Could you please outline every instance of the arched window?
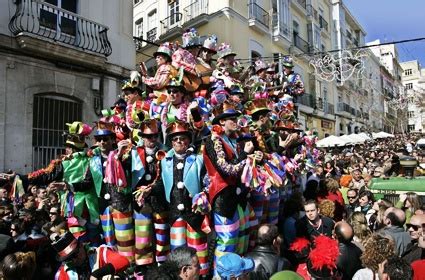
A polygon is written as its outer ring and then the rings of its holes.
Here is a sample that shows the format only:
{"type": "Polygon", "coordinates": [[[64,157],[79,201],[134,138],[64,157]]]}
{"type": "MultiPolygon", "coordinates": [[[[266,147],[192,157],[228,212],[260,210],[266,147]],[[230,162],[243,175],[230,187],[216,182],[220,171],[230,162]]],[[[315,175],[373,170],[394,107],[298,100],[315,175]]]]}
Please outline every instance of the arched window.
{"type": "Polygon", "coordinates": [[[32,138],[33,156],[33,169],[35,170],[46,166],[53,159],[64,153],[64,139],[63,132],[68,130],[66,123],[71,123],[74,121],[82,121],[82,102],[77,100],[59,96],[53,93],[51,94],[40,94],[34,96],[33,111],[33,134],[32,138]]]}

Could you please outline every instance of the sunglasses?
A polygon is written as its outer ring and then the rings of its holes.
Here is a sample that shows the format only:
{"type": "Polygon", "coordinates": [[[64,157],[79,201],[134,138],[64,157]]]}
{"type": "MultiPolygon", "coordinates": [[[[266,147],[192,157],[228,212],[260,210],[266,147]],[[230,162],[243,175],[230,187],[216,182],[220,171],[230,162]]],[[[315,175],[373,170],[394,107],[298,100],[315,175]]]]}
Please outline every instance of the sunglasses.
{"type": "Polygon", "coordinates": [[[142,138],[150,139],[154,139],[158,138],[158,135],[156,134],[144,134],[146,135],[142,135],[142,138]]]}
{"type": "Polygon", "coordinates": [[[169,89],[166,91],[170,94],[173,93],[177,93],[182,92],[178,89],[169,89]]]}
{"type": "Polygon", "coordinates": [[[421,227],[423,227],[419,225],[415,225],[413,224],[407,223],[406,225],[406,229],[413,228],[414,231],[416,231],[421,227]]]}
{"type": "Polygon", "coordinates": [[[348,199],[356,199],[358,197],[356,196],[347,196],[348,199]]]}
{"type": "Polygon", "coordinates": [[[172,138],[172,142],[182,141],[180,142],[182,142],[188,139],[188,137],[186,136],[177,136],[172,138]]]}
{"type": "Polygon", "coordinates": [[[49,212],[49,215],[58,215],[58,213],[56,212],[49,212]]]}
{"type": "Polygon", "coordinates": [[[97,142],[101,142],[103,140],[105,142],[109,141],[111,138],[112,137],[94,137],[95,141],[97,142]]]}

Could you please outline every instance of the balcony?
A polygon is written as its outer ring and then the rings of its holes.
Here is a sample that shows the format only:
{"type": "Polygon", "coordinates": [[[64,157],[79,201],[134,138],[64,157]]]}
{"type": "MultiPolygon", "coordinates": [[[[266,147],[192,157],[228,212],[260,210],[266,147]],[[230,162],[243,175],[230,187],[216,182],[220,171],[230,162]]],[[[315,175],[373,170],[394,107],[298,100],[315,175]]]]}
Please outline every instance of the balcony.
{"type": "Polygon", "coordinates": [[[328,29],[328,23],[320,14],[319,19],[319,24],[320,28],[324,29],[327,33],[328,29]]]}
{"type": "MultiPolygon", "coordinates": [[[[21,0],[16,2],[16,10],[9,23],[9,29],[13,35],[15,35],[20,46],[34,53],[42,53],[57,58],[66,58],[74,60],[80,60],[84,63],[89,62],[87,55],[101,55],[105,57],[109,56],[112,52],[112,48],[107,36],[108,27],[82,17],[82,16],[60,8],[54,5],[36,0],[21,0]]],[[[95,63],[97,61],[90,61],[95,63]]]]}
{"type": "Polygon", "coordinates": [[[146,36],[146,40],[151,41],[149,42],[154,42],[158,39],[157,36],[157,29],[156,27],[151,29],[147,32],[146,36]]]}
{"type": "Polygon", "coordinates": [[[161,32],[160,39],[163,41],[169,40],[169,39],[181,36],[183,34],[183,30],[182,26],[183,22],[182,20],[183,18],[183,14],[181,13],[175,13],[171,15],[160,21],[161,25],[161,32]]]}
{"type": "Polygon", "coordinates": [[[250,3],[248,4],[249,10],[249,17],[248,22],[249,26],[254,28],[258,31],[261,31],[267,33],[269,32],[270,18],[270,14],[261,7],[255,3],[250,3]]]}
{"type": "Polygon", "coordinates": [[[324,110],[324,103],[323,98],[319,97],[318,99],[317,97],[316,104],[317,109],[322,110],[324,110]]]}
{"type": "Polygon", "coordinates": [[[208,21],[208,7],[209,1],[207,0],[197,0],[187,6],[183,9],[185,17],[184,19],[184,23],[190,25],[190,27],[196,27],[200,25],[200,24],[207,23],[208,21]]]}
{"type": "Polygon", "coordinates": [[[356,116],[356,109],[354,107],[350,107],[350,111],[351,115],[356,116]]]}
{"type": "Polygon", "coordinates": [[[327,108],[325,108],[325,113],[328,114],[334,115],[335,114],[334,105],[335,104],[328,103],[327,106],[327,108]]]}
{"type": "Polygon", "coordinates": [[[294,33],[293,34],[293,45],[299,49],[304,53],[309,53],[310,51],[310,46],[308,42],[301,38],[298,34],[294,33]]]}
{"type": "Polygon", "coordinates": [[[278,13],[274,13],[272,17],[272,23],[273,41],[277,43],[282,47],[285,48],[289,48],[290,42],[290,30],[288,26],[284,25],[282,21],[279,20],[279,15],[278,13]]]}
{"type": "Polygon", "coordinates": [[[341,112],[346,112],[351,113],[351,109],[350,109],[351,107],[346,103],[339,103],[338,106],[338,111],[341,112]]]}
{"type": "Polygon", "coordinates": [[[311,108],[315,108],[316,106],[316,99],[314,95],[309,93],[307,93],[298,98],[298,103],[302,104],[303,105],[307,106],[311,108]]]}
{"type": "Polygon", "coordinates": [[[295,2],[297,3],[306,10],[307,8],[307,0],[296,0],[295,2]]]}

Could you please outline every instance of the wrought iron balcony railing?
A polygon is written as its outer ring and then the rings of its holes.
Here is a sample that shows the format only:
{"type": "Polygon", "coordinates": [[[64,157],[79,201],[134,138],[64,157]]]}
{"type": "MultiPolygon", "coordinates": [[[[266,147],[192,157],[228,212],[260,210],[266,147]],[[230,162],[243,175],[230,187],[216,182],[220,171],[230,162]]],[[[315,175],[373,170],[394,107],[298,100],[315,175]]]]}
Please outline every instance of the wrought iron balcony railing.
{"type": "Polygon", "coordinates": [[[177,26],[179,26],[182,22],[183,13],[175,13],[171,15],[160,21],[161,24],[163,29],[161,34],[162,34],[177,26]]]}
{"type": "Polygon", "coordinates": [[[307,9],[307,1],[305,0],[296,0],[297,3],[305,9],[307,9]]]}
{"type": "Polygon", "coordinates": [[[309,107],[314,108],[316,107],[316,99],[314,95],[310,93],[307,93],[298,98],[298,101],[299,103],[309,107]]]}
{"type": "Polygon", "coordinates": [[[334,115],[333,114],[335,113],[334,108],[334,104],[329,103],[327,104],[327,108],[325,112],[325,113],[330,114],[334,115]]]}
{"type": "Polygon", "coordinates": [[[112,53],[112,48],[107,35],[108,27],[84,18],[81,16],[51,4],[37,0],[21,0],[17,2],[16,12],[9,21],[9,30],[15,35],[35,35],[38,37],[51,40],[84,50],[108,56],[112,53]]]}
{"type": "Polygon", "coordinates": [[[338,111],[341,112],[346,112],[351,113],[351,107],[346,103],[339,103],[338,106],[338,111]]]}
{"type": "Polygon", "coordinates": [[[146,38],[147,36],[147,41],[153,42],[157,40],[157,29],[156,27],[151,29],[147,32],[146,38]]]}
{"type": "Polygon", "coordinates": [[[258,21],[267,27],[269,27],[270,17],[269,13],[261,7],[255,3],[249,3],[249,17],[250,19],[254,19],[258,21]]]}
{"type": "Polygon", "coordinates": [[[183,10],[185,11],[186,17],[185,22],[186,20],[186,22],[203,14],[208,14],[208,0],[197,0],[184,8],[183,10]]]}
{"type": "Polygon", "coordinates": [[[311,52],[310,51],[310,46],[308,42],[301,38],[298,34],[294,33],[293,36],[293,42],[294,46],[298,47],[299,49],[305,53],[311,52]]]}

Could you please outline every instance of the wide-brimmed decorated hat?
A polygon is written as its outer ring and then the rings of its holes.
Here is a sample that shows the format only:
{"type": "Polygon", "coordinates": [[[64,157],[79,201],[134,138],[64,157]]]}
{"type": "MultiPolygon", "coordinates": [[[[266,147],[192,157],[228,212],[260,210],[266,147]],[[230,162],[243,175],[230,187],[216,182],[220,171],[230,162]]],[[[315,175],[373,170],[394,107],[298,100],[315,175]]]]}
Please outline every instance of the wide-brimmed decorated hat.
{"type": "Polygon", "coordinates": [[[275,73],[276,71],[276,67],[275,69],[276,64],[275,63],[272,63],[268,64],[268,69],[267,67],[266,72],[271,73],[275,73]]]}
{"type": "Polygon", "coordinates": [[[168,139],[169,138],[170,139],[177,135],[181,134],[185,134],[191,137],[192,133],[191,128],[190,130],[190,125],[186,122],[178,120],[176,120],[168,125],[166,129],[166,134],[168,139]]]}
{"type": "Polygon", "coordinates": [[[241,115],[241,111],[236,110],[236,104],[226,99],[223,103],[213,108],[214,119],[212,120],[212,124],[219,124],[220,119],[224,119],[233,117],[237,117],[241,115]]]}
{"type": "Polygon", "coordinates": [[[217,36],[213,34],[205,39],[202,45],[202,48],[207,49],[209,51],[213,52],[214,54],[217,53],[217,36]]]}
{"type": "Polygon", "coordinates": [[[245,106],[245,110],[247,114],[252,116],[253,115],[269,112],[272,111],[268,108],[267,99],[255,99],[247,102],[246,102],[245,106]]]}
{"type": "Polygon", "coordinates": [[[67,232],[61,236],[57,236],[56,239],[51,244],[53,248],[57,253],[57,260],[61,262],[69,259],[74,256],[74,255],[77,251],[79,246],[79,244],[78,240],[74,237],[72,233],[68,232],[67,232]]]}
{"type": "Polygon", "coordinates": [[[115,130],[115,126],[114,123],[101,121],[96,122],[96,124],[97,129],[94,135],[95,136],[106,136],[115,135],[114,128],[115,130]]]}
{"type": "Polygon", "coordinates": [[[257,73],[262,70],[266,70],[268,68],[267,64],[263,61],[259,59],[257,60],[256,60],[254,64],[255,64],[255,72],[257,73]]]}
{"type": "Polygon", "coordinates": [[[282,120],[280,119],[276,121],[274,125],[273,130],[282,130],[298,132],[302,131],[302,130],[299,123],[289,120],[282,120]]]}
{"type": "Polygon", "coordinates": [[[81,122],[76,121],[72,123],[65,123],[68,127],[68,131],[64,133],[66,137],[66,139],[65,146],[81,150],[82,149],[88,147],[86,143],[85,142],[86,137],[89,136],[92,131],[92,127],[86,124],[81,122]]]}
{"type": "Polygon", "coordinates": [[[293,60],[290,56],[284,56],[282,60],[282,65],[285,67],[290,68],[294,67],[293,60]]]}
{"type": "Polygon", "coordinates": [[[142,87],[141,89],[142,83],[142,78],[141,74],[137,71],[131,71],[130,75],[130,79],[126,81],[124,81],[124,83],[121,89],[124,93],[126,91],[130,91],[132,92],[137,91],[138,95],[142,93],[142,87]]]}
{"type": "Polygon", "coordinates": [[[185,48],[195,47],[199,47],[202,45],[201,42],[201,41],[196,29],[195,28],[191,28],[185,31],[182,35],[182,47],[185,48]]]}
{"type": "Polygon", "coordinates": [[[221,43],[217,50],[218,58],[223,58],[230,55],[237,55],[236,53],[232,51],[231,46],[227,43],[221,43]]]}
{"type": "Polygon", "coordinates": [[[159,128],[158,121],[155,119],[147,119],[142,122],[140,126],[140,130],[139,135],[142,137],[146,135],[155,135],[159,134],[159,128]]]}
{"type": "Polygon", "coordinates": [[[230,91],[230,95],[237,95],[241,94],[242,95],[244,94],[244,90],[241,84],[235,84],[231,86],[230,91]]]}
{"type": "Polygon", "coordinates": [[[168,56],[170,61],[173,53],[173,47],[169,42],[165,42],[159,46],[157,51],[153,53],[154,58],[155,57],[160,54],[168,56]]]}
{"type": "Polygon", "coordinates": [[[182,66],[176,74],[176,76],[171,76],[170,80],[167,86],[165,87],[170,88],[179,88],[181,92],[185,93],[186,92],[186,88],[184,86],[183,75],[184,77],[184,70],[182,66]]]}

